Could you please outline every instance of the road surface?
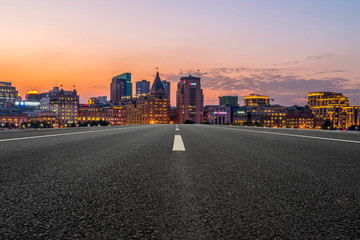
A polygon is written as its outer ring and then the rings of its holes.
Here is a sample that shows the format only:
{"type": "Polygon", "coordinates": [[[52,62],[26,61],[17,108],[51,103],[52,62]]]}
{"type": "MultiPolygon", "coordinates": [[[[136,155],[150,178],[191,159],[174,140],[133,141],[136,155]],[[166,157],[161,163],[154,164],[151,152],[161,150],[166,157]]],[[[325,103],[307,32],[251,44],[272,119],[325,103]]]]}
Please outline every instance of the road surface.
{"type": "Polygon", "coordinates": [[[42,130],[0,131],[0,239],[255,239],[357,239],[360,235],[360,134],[356,133],[200,125],[149,125],[141,126],[75,128],[42,130]]]}

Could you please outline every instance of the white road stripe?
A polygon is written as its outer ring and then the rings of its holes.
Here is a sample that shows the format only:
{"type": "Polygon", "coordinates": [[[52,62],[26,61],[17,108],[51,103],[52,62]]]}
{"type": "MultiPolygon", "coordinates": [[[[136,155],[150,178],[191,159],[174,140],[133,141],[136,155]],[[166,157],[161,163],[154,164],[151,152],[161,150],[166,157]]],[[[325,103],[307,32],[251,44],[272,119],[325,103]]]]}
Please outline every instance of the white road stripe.
{"type": "Polygon", "coordinates": [[[253,132],[260,133],[277,135],[290,136],[294,137],[307,138],[324,140],[333,141],[345,142],[354,143],[360,144],[360,141],[351,140],[339,139],[331,138],[319,137],[304,135],[289,134],[283,133],[279,133],[263,131],[250,130],[244,129],[227,128],[221,127],[217,127],[220,128],[234,130],[249,132],[253,132]]]}
{"type": "Polygon", "coordinates": [[[172,151],[185,151],[185,149],[182,139],[181,135],[175,135],[174,138],[174,142],[172,151]]]}
{"type": "Polygon", "coordinates": [[[47,135],[33,136],[16,138],[4,139],[0,139],[0,142],[16,141],[21,140],[31,139],[42,138],[51,137],[62,136],[71,135],[82,134],[98,132],[102,132],[120,130],[125,129],[136,128],[140,128],[138,127],[123,127],[121,128],[115,128],[103,130],[86,131],[80,132],[65,133],[57,134],[53,134],[47,135]]]}

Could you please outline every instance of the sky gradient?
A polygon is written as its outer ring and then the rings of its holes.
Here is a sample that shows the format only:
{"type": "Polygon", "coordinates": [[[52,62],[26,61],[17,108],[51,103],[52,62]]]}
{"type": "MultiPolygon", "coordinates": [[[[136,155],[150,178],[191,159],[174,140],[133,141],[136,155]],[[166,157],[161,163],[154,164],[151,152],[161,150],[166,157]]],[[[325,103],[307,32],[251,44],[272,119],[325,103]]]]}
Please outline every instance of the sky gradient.
{"type": "Polygon", "coordinates": [[[172,95],[171,104],[175,106],[175,91],[180,72],[197,75],[197,69],[200,69],[205,97],[205,104],[218,104],[218,95],[238,95],[240,99],[251,92],[268,95],[275,103],[289,106],[294,104],[305,105],[307,93],[311,91],[335,91],[342,92],[349,97],[352,104],[360,102],[360,1],[307,0],[297,1],[280,0],[238,1],[202,0],[162,1],[158,0],[150,1],[91,0],[73,1],[67,0],[57,1],[13,0],[2,2],[0,10],[1,33],[0,44],[0,81],[11,81],[24,97],[28,90],[48,91],[56,84],[63,85],[65,89],[71,89],[74,84],[83,103],[91,96],[109,95],[109,87],[111,78],[124,72],[131,72],[135,92],[135,82],[144,79],[153,82],[157,66],[159,70],[161,79],[172,81],[172,95]]]}

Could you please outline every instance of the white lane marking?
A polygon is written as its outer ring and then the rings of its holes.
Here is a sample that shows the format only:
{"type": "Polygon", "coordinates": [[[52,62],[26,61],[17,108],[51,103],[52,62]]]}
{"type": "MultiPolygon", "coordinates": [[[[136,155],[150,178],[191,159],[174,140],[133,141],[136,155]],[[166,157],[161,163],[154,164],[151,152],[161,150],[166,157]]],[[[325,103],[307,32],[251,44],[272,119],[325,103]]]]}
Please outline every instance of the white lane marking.
{"type": "Polygon", "coordinates": [[[185,151],[185,149],[182,139],[181,135],[175,135],[174,138],[174,142],[172,151],[185,151]]]}
{"type": "Polygon", "coordinates": [[[103,130],[97,130],[89,131],[77,132],[69,133],[53,134],[47,135],[33,136],[16,138],[4,139],[0,139],[0,142],[4,142],[22,140],[31,139],[42,138],[51,137],[62,136],[71,135],[82,134],[98,132],[102,132],[120,130],[125,129],[136,128],[140,128],[138,127],[123,127],[121,128],[115,128],[103,130]]]}
{"type": "Polygon", "coordinates": [[[179,131],[179,128],[174,129],[177,131],[179,131]]]}
{"type": "Polygon", "coordinates": [[[318,139],[322,140],[335,141],[344,142],[355,143],[360,144],[360,141],[351,140],[339,139],[331,138],[319,137],[303,135],[290,134],[282,133],[277,133],[264,131],[248,130],[244,129],[226,128],[222,127],[216,127],[219,128],[234,130],[249,132],[263,133],[268,134],[279,135],[296,137],[305,138],[318,139]]]}

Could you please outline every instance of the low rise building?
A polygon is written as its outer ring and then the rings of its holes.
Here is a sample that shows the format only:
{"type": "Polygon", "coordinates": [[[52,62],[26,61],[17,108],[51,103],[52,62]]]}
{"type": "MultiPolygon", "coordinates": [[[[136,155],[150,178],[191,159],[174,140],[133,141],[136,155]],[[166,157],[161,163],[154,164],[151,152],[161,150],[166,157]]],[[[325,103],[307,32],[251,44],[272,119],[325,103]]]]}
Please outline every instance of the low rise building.
{"type": "Polygon", "coordinates": [[[42,110],[36,110],[34,111],[24,112],[28,117],[28,121],[31,122],[45,122],[49,124],[50,126],[55,127],[58,125],[58,119],[56,113],[52,111],[42,110]]]}
{"type": "Polygon", "coordinates": [[[249,107],[265,106],[269,105],[269,97],[267,96],[256,94],[250,94],[249,96],[245,96],[244,99],[244,106],[249,107]]]}
{"type": "Polygon", "coordinates": [[[317,122],[321,122],[330,121],[333,127],[338,128],[347,128],[353,125],[359,125],[359,106],[350,106],[348,97],[344,96],[342,93],[330,92],[312,92],[308,94],[308,105],[314,115],[317,122]]]}
{"type": "Polygon", "coordinates": [[[287,127],[292,128],[312,129],[315,128],[315,119],[313,114],[309,108],[308,106],[302,107],[295,106],[287,108],[287,127]]]}
{"type": "Polygon", "coordinates": [[[79,105],[79,114],[78,121],[82,124],[86,124],[84,123],[95,121],[95,122],[102,121],[107,122],[112,125],[126,125],[126,110],[125,108],[121,106],[101,107],[93,105],[81,104],[83,105],[79,105]]]}
{"type": "Polygon", "coordinates": [[[28,117],[26,114],[22,113],[17,113],[13,114],[1,114],[0,117],[0,127],[3,128],[21,128],[21,124],[24,122],[28,122],[28,117]]]}
{"type": "Polygon", "coordinates": [[[206,121],[212,124],[216,125],[229,124],[231,123],[231,106],[217,105],[209,105],[205,106],[204,110],[207,115],[206,116],[206,121]]]}

